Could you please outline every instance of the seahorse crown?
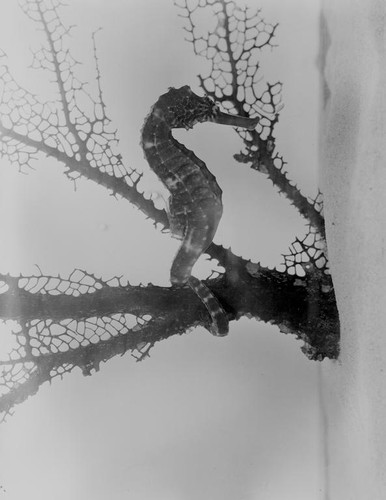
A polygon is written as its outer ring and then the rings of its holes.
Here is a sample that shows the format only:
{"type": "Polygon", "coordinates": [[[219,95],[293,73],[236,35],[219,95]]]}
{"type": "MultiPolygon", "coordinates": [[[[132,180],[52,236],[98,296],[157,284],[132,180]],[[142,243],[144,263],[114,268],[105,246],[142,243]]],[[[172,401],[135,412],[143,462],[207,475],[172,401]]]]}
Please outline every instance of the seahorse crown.
{"type": "Polygon", "coordinates": [[[183,128],[190,129],[197,123],[210,121],[215,117],[219,110],[217,106],[213,100],[207,96],[202,97],[195,94],[187,85],[178,89],[170,88],[168,93],[163,95],[164,116],[171,128],[183,128]]]}

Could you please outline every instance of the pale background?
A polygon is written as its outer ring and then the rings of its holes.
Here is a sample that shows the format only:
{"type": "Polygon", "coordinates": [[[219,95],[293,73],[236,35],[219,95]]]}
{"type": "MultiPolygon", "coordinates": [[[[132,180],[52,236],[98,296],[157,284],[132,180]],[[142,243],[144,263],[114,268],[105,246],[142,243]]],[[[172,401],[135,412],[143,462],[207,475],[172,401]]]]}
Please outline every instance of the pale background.
{"type": "Polygon", "coordinates": [[[330,40],[323,76],[329,89],[329,96],[321,116],[321,180],[325,197],[325,213],[330,262],[341,322],[341,354],[339,362],[327,362],[323,364],[323,390],[328,426],[327,441],[329,460],[328,495],[327,499],[370,500],[383,500],[386,496],[386,380],[385,375],[386,341],[385,331],[386,317],[385,301],[386,293],[386,198],[385,142],[386,130],[386,44],[386,3],[381,0],[322,0],[322,11],[330,40]]]}
{"type": "MultiPolygon", "coordinates": [[[[77,372],[42,388],[37,395],[16,408],[16,414],[0,427],[0,486],[0,499],[79,500],[89,499],[170,500],[312,500],[322,498],[323,485],[321,431],[318,392],[318,366],[300,353],[301,342],[279,333],[275,327],[244,319],[232,324],[229,337],[218,340],[202,329],[157,345],[144,363],[137,363],[128,355],[103,365],[100,372],[87,379],[77,372]]],[[[0,229],[2,236],[0,272],[32,274],[37,263],[46,274],[68,273],[76,267],[106,277],[123,274],[133,283],[168,284],[169,270],[178,242],[158,233],[144,216],[126,202],[114,200],[103,188],[81,180],[76,187],[64,177],[62,166],[46,160],[35,163],[36,170],[24,176],[0,159],[0,229]]],[[[105,100],[111,118],[118,129],[124,162],[146,172],[143,186],[149,193],[161,190],[154,175],[149,171],[139,145],[140,129],[152,103],[170,86],[190,85],[197,91],[196,75],[203,67],[186,41],[172,0],[69,0],[62,17],[70,24],[77,23],[72,42],[76,58],[87,63],[80,68],[86,79],[93,80],[91,33],[100,26],[104,28],[97,36],[105,100]]],[[[319,78],[317,69],[319,6],[318,0],[263,0],[249,3],[263,8],[263,17],[279,25],[276,50],[267,49],[262,58],[263,75],[270,81],[283,81],[285,107],[277,127],[278,147],[287,162],[290,176],[308,196],[317,194],[317,157],[319,78]]],[[[304,235],[304,223],[292,206],[261,176],[231,158],[242,146],[232,129],[204,123],[188,133],[180,132],[177,137],[207,163],[223,188],[225,212],[215,241],[231,247],[234,252],[270,267],[278,264],[296,235],[304,235]]],[[[31,90],[52,97],[52,89],[44,83],[46,76],[26,68],[30,61],[29,49],[39,42],[32,23],[21,13],[14,0],[1,0],[0,47],[8,53],[12,73],[31,90]]],[[[201,262],[196,274],[203,276],[209,266],[201,262]]],[[[5,341],[0,349],[6,353],[5,341]]]]}

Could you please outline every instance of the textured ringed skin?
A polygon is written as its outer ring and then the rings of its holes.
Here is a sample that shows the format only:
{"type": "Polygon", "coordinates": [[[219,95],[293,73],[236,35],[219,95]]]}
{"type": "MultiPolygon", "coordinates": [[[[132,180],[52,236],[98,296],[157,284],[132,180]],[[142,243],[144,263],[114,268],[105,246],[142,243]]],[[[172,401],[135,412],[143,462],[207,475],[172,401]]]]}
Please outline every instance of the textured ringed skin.
{"type": "Polygon", "coordinates": [[[226,335],[228,331],[228,322],[225,312],[218,301],[206,286],[191,275],[193,266],[201,255],[212,242],[223,212],[222,191],[214,177],[203,162],[191,151],[173,138],[171,130],[175,128],[191,129],[196,123],[208,121],[251,129],[255,128],[259,120],[222,113],[211,99],[206,96],[201,97],[193,93],[189,86],[184,86],[178,89],[172,88],[158,99],[147,116],[143,127],[141,144],[146,158],[150,166],[170,193],[169,204],[169,217],[172,234],[183,241],[171,266],[170,280],[172,284],[183,285],[187,283],[203,302],[212,318],[212,333],[219,336],[226,335]]]}

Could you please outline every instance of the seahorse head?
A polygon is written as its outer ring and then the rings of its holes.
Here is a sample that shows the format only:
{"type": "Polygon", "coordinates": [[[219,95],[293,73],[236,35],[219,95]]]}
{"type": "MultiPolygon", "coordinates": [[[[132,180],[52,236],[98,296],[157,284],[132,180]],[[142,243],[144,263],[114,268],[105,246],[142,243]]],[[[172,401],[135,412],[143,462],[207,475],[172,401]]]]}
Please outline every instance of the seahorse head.
{"type": "Polygon", "coordinates": [[[195,94],[187,85],[180,88],[170,88],[168,92],[163,96],[165,106],[164,115],[171,129],[172,128],[192,128],[195,124],[200,122],[211,121],[218,111],[218,107],[212,99],[207,96],[202,97],[195,94]]]}

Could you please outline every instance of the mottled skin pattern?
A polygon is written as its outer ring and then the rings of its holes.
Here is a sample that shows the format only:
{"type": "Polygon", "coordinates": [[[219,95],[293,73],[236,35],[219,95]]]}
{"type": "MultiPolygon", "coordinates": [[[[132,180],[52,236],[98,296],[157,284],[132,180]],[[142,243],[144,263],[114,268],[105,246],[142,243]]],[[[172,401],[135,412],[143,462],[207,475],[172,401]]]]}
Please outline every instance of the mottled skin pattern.
{"type": "Polygon", "coordinates": [[[170,192],[169,205],[169,217],[172,234],[183,240],[171,268],[170,278],[172,284],[189,284],[204,303],[212,319],[211,332],[215,335],[225,335],[228,331],[228,320],[224,311],[218,301],[206,286],[191,275],[194,264],[212,241],[222,215],[222,191],[202,160],[173,138],[171,131],[175,128],[191,129],[196,123],[208,121],[253,129],[259,120],[222,113],[210,98],[197,96],[187,85],[178,89],[170,88],[168,92],[162,95],[154,105],[146,119],[142,132],[142,146],[149,165],[170,192]]]}

